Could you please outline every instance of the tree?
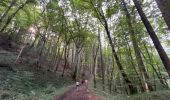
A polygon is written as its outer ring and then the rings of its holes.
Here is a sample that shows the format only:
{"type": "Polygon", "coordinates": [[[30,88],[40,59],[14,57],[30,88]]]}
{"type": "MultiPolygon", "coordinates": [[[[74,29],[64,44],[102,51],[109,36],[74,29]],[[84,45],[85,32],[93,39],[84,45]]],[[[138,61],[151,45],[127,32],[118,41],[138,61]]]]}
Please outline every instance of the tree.
{"type": "MultiPolygon", "coordinates": [[[[32,1],[31,0],[27,0],[17,8],[16,11],[11,14],[11,16],[9,16],[6,22],[0,31],[1,32],[3,32],[7,27],[11,21],[19,11],[23,9],[28,3],[32,3],[32,1]]],[[[9,10],[10,10],[10,9],[9,8],[9,10]]]]}
{"type": "Polygon", "coordinates": [[[170,30],[170,1],[168,0],[155,0],[158,6],[162,13],[164,19],[167,25],[169,30],[170,30]]]}
{"type": "Polygon", "coordinates": [[[151,38],[158,53],[161,59],[163,64],[164,64],[165,68],[166,69],[169,76],[170,76],[170,60],[164,49],[161,44],[156,34],[147,18],[144,12],[143,11],[143,10],[140,5],[139,1],[135,0],[133,0],[133,1],[138,12],[141,18],[141,19],[143,22],[147,30],[149,35],[151,38]]]}
{"type": "Polygon", "coordinates": [[[12,3],[11,1],[10,5],[5,12],[1,15],[0,20],[1,23],[2,21],[6,16],[12,7],[15,5],[16,1],[17,0],[12,0],[12,3]]]}
{"type": "Polygon", "coordinates": [[[105,16],[104,15],[103,10],[100,8],[95,7],[92,1],[91,2],[92,6],[93,4],[94,9],[98,16],[98,18],[103,26],[104,26],[106,33],[109,41],[110,47],[111,45],[113,55],[119,69],[123,78],[123,79],[127,85],[130,92],[130,94],[132,94],[136,93],[136,87],[134,87],[132,83],[128,77],[122,65],[118,56],[116,52],[115,47],[112,40],[110,32],[108,27],[108,23],[105,16]]]}
{"type": "Polygon", "coordinates": [[[96,46],[94,43],[93,47],[93,51],[92,49],[93,55],[93,71],[92,75],[93,73],[93,78],[94,88],[96,88],[97,81],[96,79],[96,75],[97,65],[96,67],[97,63],[97,59],[96,61],[97,57],[99,48],[99,45],[96,46]]]}
{"type": "Polygon", "coordinates": [[[102,76],[102,86],[103,84],[102,89],[105,90],[105,85],[104,87],[105,83],[105,68],[103,56],[102,48],[101,39],[101,35],[99,27],[98,29],[98,39],[99,43],[100,57],[100,61],[101,63],[100,64],[102,76]]]}
{"type": "Polygon", "coordinates": [[[135,34],[135,32],[132,25],[131,18],[130,14],[126,6],[126,4],[124,0],[122,0],[123,5],[127,20],[128,25],[129,27],[129,31],[133,46],[135,53],[136,58],[138,65],[141,75],[142,79],[144,82],[143,86],[145,91],[150,91],[148,90],[152,91],[153,89],[151,85],[148,80],[149,80],[149,77],[145,68],[145,66],[140,52],[140,48],[139,48],[137,40],[135,34]]]}

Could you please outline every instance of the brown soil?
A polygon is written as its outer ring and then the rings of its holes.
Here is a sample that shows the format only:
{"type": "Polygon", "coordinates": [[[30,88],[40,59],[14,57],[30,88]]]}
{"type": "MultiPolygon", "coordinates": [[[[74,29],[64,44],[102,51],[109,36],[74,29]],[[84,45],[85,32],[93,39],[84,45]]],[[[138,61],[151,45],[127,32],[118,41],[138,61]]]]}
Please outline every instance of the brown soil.
{"type": "Polygon", "coordinates": [[[77,87],[75,86],[73,87],[62,95],[55,98],[54,100],[101,100],[101,98],[100,97],[95,95],[92,91],[90,91],[85,83],[83,84],[81,84],[81,85],[77,87]]]}

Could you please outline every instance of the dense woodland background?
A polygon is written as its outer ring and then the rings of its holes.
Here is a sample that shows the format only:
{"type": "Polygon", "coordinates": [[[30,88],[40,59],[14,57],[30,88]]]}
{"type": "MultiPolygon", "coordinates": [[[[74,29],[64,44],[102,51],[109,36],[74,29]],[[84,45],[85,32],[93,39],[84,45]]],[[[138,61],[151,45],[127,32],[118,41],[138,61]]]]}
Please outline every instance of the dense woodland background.
{"type": "MultiPolygon", "coordinates": [[[[71,84],[82,79],[81,73],[84,73],[88,79],[94,92],[108,96],[123,95],[128,95],[142,93],[149,93],[153,91],[163,91],[160,100],[167,100],[168,96],[164,96],[169,93],[168,89],[170,86],[170,61],[169,57],[170,53],[170,0],[0,0],[0,99],[9,100],[26,100],[27,97],[30,100],[49,100],[69,88],[71,84]]],[[[142,97],[149,94],[145,94],[140,97],[142,97]]]]}

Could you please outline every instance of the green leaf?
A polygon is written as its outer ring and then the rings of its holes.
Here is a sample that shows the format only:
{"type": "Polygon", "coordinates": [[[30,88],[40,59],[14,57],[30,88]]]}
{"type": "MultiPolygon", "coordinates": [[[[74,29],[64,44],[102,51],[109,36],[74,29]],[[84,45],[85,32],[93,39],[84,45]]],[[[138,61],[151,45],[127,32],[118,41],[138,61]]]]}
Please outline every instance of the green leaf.
{"type": "Polygon", "coordinates": [[[112,8],[108,7],[106,10],[106,17],[109,18],[114,14],[116,14],[118,12],[118,8],[116,6],[110,7],[112,8]]]}

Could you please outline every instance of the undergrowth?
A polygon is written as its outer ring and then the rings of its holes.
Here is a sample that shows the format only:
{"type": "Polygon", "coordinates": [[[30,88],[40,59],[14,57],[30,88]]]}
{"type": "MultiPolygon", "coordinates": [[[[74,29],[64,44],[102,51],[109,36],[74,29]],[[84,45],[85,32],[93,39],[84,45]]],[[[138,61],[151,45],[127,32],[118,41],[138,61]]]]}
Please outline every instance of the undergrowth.
{"type": "Polygon", "coordinates": [[[115,93],[110,94],[101,90],[102,89],[96,88],[92,88],[93,91],[98,95],[104,98],[102,99],[105,100],[170,100],[170,96],[169,93],[170,95],[170,90],[160,90],[152,92],[146,93],[141,93],[132,95],[128,95],[115,93]]]}
{"type": "Polygon", "coordinates": [[[52,100],[54,97],[63,93],[70,88],[70,84],[72,84],[72,80],[68,77],[61,77],[61,75],[48,71],[46,71],[34,69],[36,67],[31,65],[32,61],[30,61],[27,63],[26,63],[15,65],[13,63],[15,60],[17,56],[17,54],[5,51],[0,51],[0,65],[1,63],[0,70],[0,100],[52,100]],[[11,67],[12,65],[13,69],[10,69],[9,66],[11,67]],[[1,66],[3,65],[8,65],[6,66],[1,66]]]}
{"type": "Polygon", "coordinates": [[[44,79],[45,80],[43,80],[37,77],[40,77],[44,75],[39,74],[31,73],[33,72],[23,71],[19,71],[15,72],[6,70],[1,70],[0,73],[0,80],[1,78],[0,85],[0,100],[2,99],[3,100],[52,100],[52,98],[56,95],[58,95],[62,93],[68,89],[70,84],[71,84],[71,80],[64,78],[65,79],[61,80],[60,75],[59,77],[55,76],[52,78],[53,77],[49,77],[48,81],[44,79]],[[53,81],[56,80],[55,82],[53,81]]]}
{"type": "MultiPolygon", "coordinates": [[[[0,100],[53,100],[54,96],[60,95],[66,91],[70,88],[70,84],[72,84],[72,80],[68,77],[61,77],[61,75],[48,71],[39,70],[35,69],[34,70],[35,66],[31,66],[35,63],[35,59],[30,59],[26,64],[25,62],[21,64],[13,65],[13,63],[15,60],[17,56],[17,54],[5,51],[0,51],[0,95],[0,100]],[[13,69],[10,69],[9,66],[13,66],[13,69]],[[3,65],[5,65],[5,67],[1,67],[3,65]]],[[[169,90],[165,90],[157,91],[149,93],[144,93],[132,95],[131,96],[118,94],[110,94],[101,90],[101,88],[93,89],[92,86],[91,87],[94,92],[105,100],[170,100],[170,92],[169,90]]],[[[28,58],[24,60],[27,62],[28,58]]],[[[100,87],[102,86],[97,86],[100,87]]]]}

